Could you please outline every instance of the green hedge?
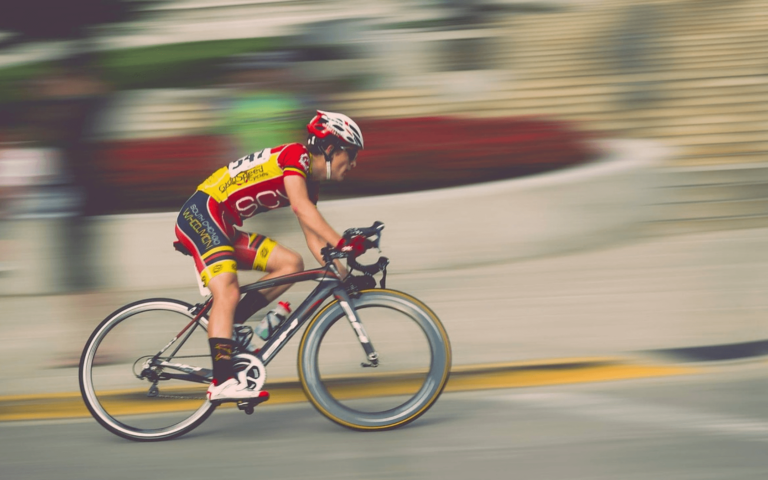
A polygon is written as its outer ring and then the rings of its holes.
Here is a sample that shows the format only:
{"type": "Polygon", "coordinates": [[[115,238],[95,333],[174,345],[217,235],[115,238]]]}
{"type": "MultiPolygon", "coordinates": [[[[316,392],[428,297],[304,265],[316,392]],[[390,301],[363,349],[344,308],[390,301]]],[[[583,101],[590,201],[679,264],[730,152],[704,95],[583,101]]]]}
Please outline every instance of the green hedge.
{"type": "MultiPolygon", "coordinates": [[[[96,55],[96,67],[102,71],[105,79],[117,90],[145,88],[185,88],[207,85],[216,80],[220,73],[219,64],[227,57],[239,54],[266,51],[276,48],[280,39],[272,38],[242,39],[196,42],[104,51],[96,55]]],[[[20,93],[20,88],[35,78],[53,70],[54,62],[43,62],[13,66],[0,69],[0,104],[16,100],[20,93]]]]}

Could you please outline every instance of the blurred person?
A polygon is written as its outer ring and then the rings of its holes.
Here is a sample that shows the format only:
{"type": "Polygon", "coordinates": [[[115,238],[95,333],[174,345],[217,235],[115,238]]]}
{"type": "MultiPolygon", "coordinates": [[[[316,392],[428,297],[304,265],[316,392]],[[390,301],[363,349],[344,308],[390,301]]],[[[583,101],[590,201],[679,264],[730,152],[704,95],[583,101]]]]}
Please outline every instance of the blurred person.
{"type": "Polygon", "coordinates": [[[10,218],[12,201],[21,190],[18,182],[12,149],[18,146],[18,137],[17,128],[14,124],[15,119],[14,110],[6,106],[2,112],[0,120],[0,276],[11,271],[10,259],[13,258],[12,247],[13,242],[11,234],[10,218]]]}
{"type": "MultiPolygon", "coordinates": [[[[357,238],[347,243],[325,220],[316,207],[319,194],[319,183],[325,181],[341,181],[356,164],[357,154],[364,146],[361,130],[353,120],[342,114],[319,111],[306,127],[309,134],[305,145],[294,143],[261,150],[241,158],[218,170],[202,183],[180,211],[175,229],[178,241],[173,244],[177,249],[193,257],[203,286],[211,291],[213,298],[208,330],[214,378],[208,390],[210,401],[230,401],[255,398],[269,399],[268,393],[251,390],[234,376],[233,359],[235,352],[247,350],[244,339],[240,339],[236,327],[233,339],[233,326],[239,326],[260,309],[265,307],[291,286],[287,285],[247,293],[241,300],[237,275],[238,268],[253,269],[266,272],[262,280],[298,272],[304,269],[303,260],[299,254],[262,235],[238,230],[244,219],[277,208],[290,206],[298,220],[311,253],[322,265],[321,249],[328,244],[351,250],[363,239],[357,238]]],[[[338,267],[343,277],[348,273],[339,262],[338,267]]]]}
{"type": "Polygon", "coordinates": [[[29,121],[23,113],[26,107],[23,103],[9,106],[4,109],[2,134],[0,138],[0,272],[10,272],[13,268],[12,262],[21,260],[13,252],[14,232],[10,225],[14,219],[27,218],[57,214],[62,208],[56,201],[52,207],[47,200],[52,198],[57,199],[63,182],[60,157],[57,150],[46,146],[40,142],[37,129],[29,121]]]}
{"type": "Polygon", "coordinates": [[[9,257],[10,247],[9,233],[10,229],[5,220],[8,215],[8,207],[11,196],[11,187],[7,183],[8,174],[4,159],[3,150],[6,148],[11,136],[10,132],[11,116],[7,107],[0,111],[0,277],[10,269],[7,260],[9,257]]]}
{"type": "Polygon", "coordinates": [[[229,58],[223,66],[224,74],[222,81],[229,94],[223,105],[223,128],[233,141],[236,152],[247,152],[256,151],[267,146],[293,143],[302,139],[296,135],[304,125],[303,112],[316,109],[308,94],[300,86],[293,73],[291,66],[293,59],[291,52],[275,51],[239,55],[229,58]]]}
{"type": "Polygon", "coordinates": [[[79,53],[56,62],[52,68],[30,85],[32,100],[29,110],[31,123],[36,127],[38,141],[59,153],[63,175],[67,179],[65,204],[68,211],[61,213],[64,221],[58,239],[62,252],[57,266],[62,276],[58,290],[68,294],[54,299],[62,304],[58,308],[64,319],[59,321],[58,344],[62,350],[54,354],[53,367],[73,367],[79,364],[79,346],[84,343],[92,326],[83,320],[92,317],[92,308],[104,300],[96,290],[99,283],[93,245],[94,238],[90,229],[90,217],[99,213],[105,197],[98,174],[100,170],[95,133],[99,118],[111,90],[104,80],[94,53],[79,53]]]}
{"type": "Polygon", "coordinates": [[[80,54],[61,61],[45,76],[37,81],[36,88],[37,100],[34,112],[34,122],[40,126],[43,141],[60,151],[65,172],[70,181],[71,217],[68,222],[62,240],[66,246],[66,256],[70,264],[66,269],[70,277],[64,282],[70,290],[75,292],[92,289],[97,281],[91,262],[87,217],[98,212],[102,203],[99,183],[94,134],[99,116],[108,97],[109,89],[96,65],[96,58],[90,54],[80,54]]]}

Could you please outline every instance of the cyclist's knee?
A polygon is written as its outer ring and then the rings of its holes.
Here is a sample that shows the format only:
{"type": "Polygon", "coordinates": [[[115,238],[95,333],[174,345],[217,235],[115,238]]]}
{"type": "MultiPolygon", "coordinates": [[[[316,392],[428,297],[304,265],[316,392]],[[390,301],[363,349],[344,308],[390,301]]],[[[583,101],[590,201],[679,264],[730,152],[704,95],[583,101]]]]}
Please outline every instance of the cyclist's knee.
{"type": "Polygon", "coordinates": [[[278,247],[272,254],[267,265],[267,270],[272,273],[283,275],[299,272],[304,270],[304,262],[302,257],[297,253],[285,247],[278,247]]]}
{"type": "Polygon", "coordinates": [[[223,273],[211,279],[207,287],[210,289],[215,301],[230,303],[235,305],[239,300],[240,296],[239,285],[237,277],[235,274],[223,273]]]}
{"type": "Polygon", "coordinates": [[[293,273],[300,272],[304,270],[304,262],[302,257],[298,254],[294,252],[291,252],[290,262],[287,262],[287,268],[291,271],[288,273],[293,273]]]}

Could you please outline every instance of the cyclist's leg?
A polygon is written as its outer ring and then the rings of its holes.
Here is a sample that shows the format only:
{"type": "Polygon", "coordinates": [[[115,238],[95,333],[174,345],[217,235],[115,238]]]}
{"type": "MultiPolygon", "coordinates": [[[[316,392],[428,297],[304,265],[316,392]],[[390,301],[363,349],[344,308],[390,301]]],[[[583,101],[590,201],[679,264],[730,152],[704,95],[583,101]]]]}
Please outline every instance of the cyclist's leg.
{"type": "MultiPolygon", "coordinates": [[[[239,269],[250,269],[267,272],[261,280],[283,276],[302,271],[304,267],[303,260],[299,254],[288,248],[282,246],[273,240],[262,235],[237,231],[234,235],[235,254],[237,258],[239,269]]],[[[245,295],[238,306],[235,316],[235,323],[243,323],[257,311],[266,306],[285,292],[292,285],[283,285],[259,291],[251,291],[245,295]]]]}
{"type": "Polygon", "coordinates": [[[213,296],[213,304],[209,318],[208,333],[216,383],[220,384],[232,376],[232,353],[234,349],[234,343],[232,339],[232,325],[234,315],[240,296],[236,273],[237,265],[234,246],[231,239],[235,231],[233,227],[224,221],[218,204],[209,195],[198,191],[186,202],[177,219],[176,236],[192,255],[198,272],[204,285],[210,289],[213,296]]]}
{"type": "MultiPolygon", "coordinates": [[[[304,270],[304,265],[302,257],[296,252],[286,247],[276,244],[268,260],[266,267],[267,274],[261,280],[278,277],[300,272],[304,270]]],[[[271,301],[277,298],[290,288],[293,284],[288,284],[270,288],[262,291],[262,294],[271,301]]]]}
{"type": "Polygon", "coordinates": [[[216,276],[209,281],[207,285],[213,296],[213,304],[209,315],[208,338],[232,338],[232,324],[236,307],[240,298],[238,279],[236,274],[227,272],[216,276]]]}
{"type": "Polygon", "coordinates": [[[227,272],[217,275],[208,282],[208,286],[213,296],[213,303],[209,316],[208,333],[213,363],[213,373],[215,382],[218,386],[234,375],[233,366],[233,352],[235,347],[232,337],[234,313],[240,298],[239,287],[236,274],[227,272]]]}

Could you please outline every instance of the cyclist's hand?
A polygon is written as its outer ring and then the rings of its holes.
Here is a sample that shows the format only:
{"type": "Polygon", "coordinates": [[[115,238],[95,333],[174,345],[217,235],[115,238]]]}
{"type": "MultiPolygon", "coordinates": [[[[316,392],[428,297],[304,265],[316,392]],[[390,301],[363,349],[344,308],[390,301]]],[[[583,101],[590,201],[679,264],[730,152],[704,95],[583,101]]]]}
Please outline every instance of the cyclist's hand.
{"type": "Polygon", "coordinates": [[[344,238],[341,239],[336,246],[336,249],[342,252],[346,253],[350,253],[359,255],[365,252],[367,247],[366,245],[367,239],[363,236],[357,235],[348,240],[344,238]]]}

